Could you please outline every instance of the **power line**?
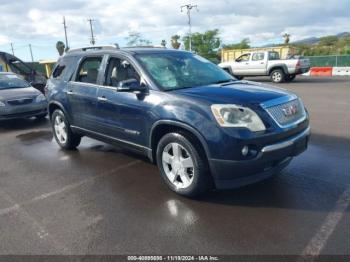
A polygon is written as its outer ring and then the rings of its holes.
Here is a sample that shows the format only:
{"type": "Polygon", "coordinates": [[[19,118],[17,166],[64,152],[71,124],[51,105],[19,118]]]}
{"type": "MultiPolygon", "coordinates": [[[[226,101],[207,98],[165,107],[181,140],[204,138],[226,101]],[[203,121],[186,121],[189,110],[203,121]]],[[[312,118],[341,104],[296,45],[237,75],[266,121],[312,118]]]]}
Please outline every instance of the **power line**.
{"type": "Polygon", "coordinates": [[[181,6],[181,12],[183,12],[183,9],[186,8],[187,10],[188,21],[189,29],[189,51],[192,51],[192,34],[191,30],[192,32],[191,15],[191,11],[194,7],[198,13],[198,9],[197,5],[188,4],[186,5],[181,6]]]}
{"type": "Polygon", "coordinates": [[[90,18],[89,20],[88,18],[88,21],[90,25],[91,38],[90,43],[93,45],[95,45],[95,40],[93,30],[92,22],[94,21],[96,20],[94,20],[90,18]]]}

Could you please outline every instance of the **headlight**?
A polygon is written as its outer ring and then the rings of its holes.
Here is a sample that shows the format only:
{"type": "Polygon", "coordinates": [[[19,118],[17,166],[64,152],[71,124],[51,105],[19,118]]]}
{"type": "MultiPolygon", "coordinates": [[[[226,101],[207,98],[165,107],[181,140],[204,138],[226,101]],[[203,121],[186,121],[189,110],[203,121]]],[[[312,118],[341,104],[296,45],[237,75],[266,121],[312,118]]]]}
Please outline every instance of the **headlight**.
{"type": "Polygon", "coordinates": [[[5,103],[0,101],[0,107],[5,107],[7,105],[5,103]]]}
{"type": "Polygon", "coordinates": [[[212,112],[219,125],[223,127],[244,127],[249,129],[254,132],[258,131],[262,131],[266,129],[262,121],[259,117],[254,111],[249,108],[237,105],[231,104],[215,104],[211,106],[212,112]]]}
{"type": "Polygon", "coordinates": [[[46,101],[46,97],[42,94],[41,94],[37,96],[35,101],[38,102],[46,101]]]}

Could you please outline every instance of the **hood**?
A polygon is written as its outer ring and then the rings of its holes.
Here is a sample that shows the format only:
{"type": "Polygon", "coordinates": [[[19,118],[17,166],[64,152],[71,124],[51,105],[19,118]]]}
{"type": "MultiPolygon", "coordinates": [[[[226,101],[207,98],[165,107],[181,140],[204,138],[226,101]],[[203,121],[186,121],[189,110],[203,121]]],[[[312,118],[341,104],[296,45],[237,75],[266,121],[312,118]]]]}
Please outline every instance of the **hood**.
{"type": "Polygon", "coordinates": [[[16,88],[6,89],[0,90],[0,99],[1,101],[5,101],[14,99],[27,98],[33,98],[41,94],[38,90],[32,87],[27,87],[25,88],[16,88]]]}
{"type": "Polygon", "coordinates": [[[245,105],[252,104],[258,104],[281,97],[290,95],[291,93],[285,90],[277,88],[263,84],[258,83],[249,81],[237,81],[232,83],[217,85],[213,85],[197,87],[193,88],[183,89],[172,91],[177,94],[199,99],[211,103],[220,103],[227,104],[229,103],[245,105]]]}

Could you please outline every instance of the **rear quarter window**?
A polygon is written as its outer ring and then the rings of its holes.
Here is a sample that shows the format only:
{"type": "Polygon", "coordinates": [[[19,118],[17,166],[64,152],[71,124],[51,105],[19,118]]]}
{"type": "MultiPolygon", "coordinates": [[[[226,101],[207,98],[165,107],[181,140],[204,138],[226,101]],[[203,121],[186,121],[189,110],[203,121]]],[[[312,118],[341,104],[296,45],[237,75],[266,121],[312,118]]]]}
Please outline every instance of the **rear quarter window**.
{"type": "Polygon", "coordinates": [[[70,56],[68,57],[64,57],[60,59],[54,69],[52,74],[52,78],[55,79],[65,81],[69,81],[71,78],[76,68],[78,61],[79,58],[78,57],[70,56]]]}
{"type": "Polygon", "coordinates": [[[59,78],[61,77],[63,72],[65,71],[63,70],[67,67],[64,65],[58,64],[55,68],[52,74],[52,77],[57,79],[61,79],[59,78]]]}

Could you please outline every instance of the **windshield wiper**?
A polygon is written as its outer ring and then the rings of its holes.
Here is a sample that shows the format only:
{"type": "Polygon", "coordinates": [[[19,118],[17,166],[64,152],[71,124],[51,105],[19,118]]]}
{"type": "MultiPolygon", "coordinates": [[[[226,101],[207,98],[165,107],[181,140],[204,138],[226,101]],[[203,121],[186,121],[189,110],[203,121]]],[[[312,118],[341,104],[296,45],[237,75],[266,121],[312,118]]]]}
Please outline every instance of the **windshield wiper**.
{"type": "Polygon", "coordinates": [[[222,84],[235,82],[238,80],[232,79],[224,79],[226,80],[221,80],[211,83],[212,84],[222,84]]]}

